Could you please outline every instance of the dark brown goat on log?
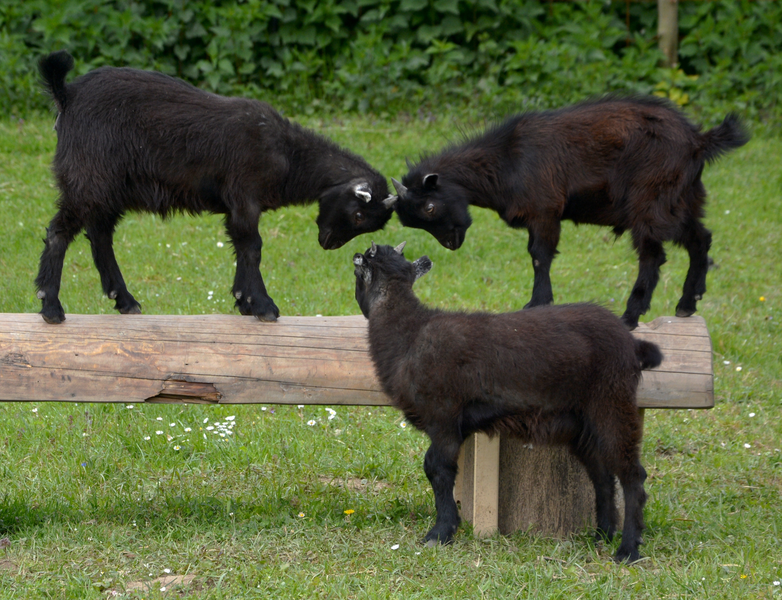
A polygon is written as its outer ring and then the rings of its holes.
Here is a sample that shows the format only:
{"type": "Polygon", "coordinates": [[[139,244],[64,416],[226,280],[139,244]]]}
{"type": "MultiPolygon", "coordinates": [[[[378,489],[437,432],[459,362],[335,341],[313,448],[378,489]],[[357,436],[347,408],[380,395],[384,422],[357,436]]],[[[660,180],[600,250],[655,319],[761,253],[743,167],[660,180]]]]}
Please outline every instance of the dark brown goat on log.
{"type": "Polygon", "coordinates": [[[553,302],[549,270],[558,246],[561,220],[610,226],[617,236],[629,229],[639,258],[639,272],[622,319],[631,330],[648,309],[665,255],[662,242],[671,241],[686,248],[691,261],[676,312],[679,317],[691,316],[705,291],[711,234],[702,224],[706,194],[701,178],[704,163],[746,143],[749,138],[738,117],[730,113],[721,125],[704,133],[668,102],[654,97],[609,97],[553,111],[531,112],[514,116],[479,136],[421,159],[404,177],[402,183],[394,181],[399,197],[395,208],[403,225],[425,229],[451,250],[460,248],[471,222],[468,205],[490,208],[511,226],[529,230],[528,248],[534,267],[533,291],[527,308],[553,302]]]}
{"type": "Polygon", "coordinates": [[[614,476],[618,477],[624,492],[625,518],[616,560],[638,560],[643,527],[644,481],[647,475],[638,458],[643,426],[636,403],[636,392],[642,369],[655,368],[663,358],[657,345],[635,339],[609,310],[590,304],[546,306],[505,314],[463,313],[434,310],[422,305],[412,291],[413,282],[431,269],[431,261],[425,256],[410,264],[402,255],[402,247],[373,246],[364,254],[355,254],[356,297],[363,314],[367,317],[370,352],[383,390],[413,425],[427,434],[431,441],[423,466],[434,491],[437,514],[436,522],[425,538],[427,542],[450,543],[460,521],[453,495],[459,449],[465,439],[475,431],[513,435],[536,444],[565,444],[584,465],[595,488],[598,535],[611,539],[615,532],[614,476]]]}
{"type": "Polygon", "coordinates": [[[58,324],[66,318],[59,297],[63,261],[69,243],[85,228],[105,293],[121,313],[139,313],[141,308],[127,288],[112,250],[115,227],[126,211],[145,211],[165,216],[178,211],[194,214],[205,212],[225,215],[225,227],[236,253],[236,269],[232,292],[241,313],[274,322],[280,312],[267,292],[260,271],[262,240],[257,229],[262,212],[286,206],[319,202],[319,244],[325,249],[337,249],[355,236],[382,228],[393,214],[386,179],[362,159],[328,140],[284,118],[265,102],[214,95],[165,74],[125,68],[99,68],[66,85],[65,77],[73,67],[73,58],[64,50],[44,57],[39,64],[42,80],[60,111],[55,126],[58,138],[53,168],[60,192],[58,211],[49,225],[36,283],[45,321],[58,324]]]}

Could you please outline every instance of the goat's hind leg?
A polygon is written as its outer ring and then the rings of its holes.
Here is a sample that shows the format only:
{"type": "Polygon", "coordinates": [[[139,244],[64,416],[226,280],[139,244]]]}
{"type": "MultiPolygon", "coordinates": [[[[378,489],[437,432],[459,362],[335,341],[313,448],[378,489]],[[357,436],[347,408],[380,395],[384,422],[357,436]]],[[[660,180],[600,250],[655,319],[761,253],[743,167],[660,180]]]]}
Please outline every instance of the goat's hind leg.
{"type": "Polygon", "coordinates": [[[127,288],[117,262],[113,249],[113,235],[115,226],[118,221],[118,217],[109,217],[97,223],[94,222],[87,227],[87,237],[90,241],[93,259],[100,276],[103,290],[107,297],[115,300],[115,309],[124,314],[141,314],[141,306],[130,293],[127,288]]]}
{"type": "Polygon", "coordinates": [[[617,519],[617,513],[615,499],[615,478],[599,454],[595,444],[595,436],[590,430],[589,425],[584,425],[585,429],[570,443],[571,452],[581,463],[585,468],[593,485],[595,494],[596,524],[596,541],[602,540],[611,541],[615,535],[617,519]]]}
{"type": "Polygon", "coordinates": [[[617,512],[615,498],[615,478],[596,456],[587,460],[581,459],[593,484],[595,495],[596,521],[596,540],[611,541],[615,535],[617,519],[617,512]]]}
{"type": "Polygon", "coordinates": [[[42,309],[40,313],[47,323],[58,324],[66,319],[64,310],[59,300],[59,296],[64,258],[67,248],[74,238],[81,230],[83,226],[82,220],[76,215],[64,208],[65,203],[61,199],[60,208],[50,223],[44,242],[45,246],[40,258],[39,271],[35,281],[38,292],[37,296],[42,302],[42,309]]]}
{"type": "Polygon", "coordinates": [[[557,247],[560,235],[560,222],[556,217],[548,220],[543,220],[528,225],[529,236],[528,245],[528,251],[532,259],[534,273],[533,288],[531,299],[523,308],[530,308],[536,306],[549,304],[553,303],[553,294],[550,277],[550,269],[554,258],[557,253],[557,247]]]}
{"type": "Polygon", "coordinates": [[[708,252],[711,246],[711,232],[703,226],[701,222],[694,218],[687,222],[685,231],[677,243],[681,244],[688,251],[690,262],[689,269],[684,283],[682,296],[677,305],[676,312],[676,317],[687,317],[696,312],[697,301],[701,299],[706,290],[706,280],[709,264],[708,252]]]}
{"type": "Polygon", "coordinates": [[[458,467],[457,463],[459,450],[461,443],[459,439],[447,439],[431,435],[432,443],[426,454],[424,462],[424,469],[433,489],[437,514],[435,526],[427,533],[424,539],[427,545],[446,544],[451,542],[460,522],[457,505],[454,499],[453,491],[458,467]]]}
{"type": "Polygon", "coordinates": [[[641,535],[644,528],[643,511],[647,496],[643,486],[647,476],[646,471],[636,457],[630,465],[619,473],[619,478],[623,489],[625,508],[625,512],[621,543],[615,556],[617,562],[626,561],[630,563],[640,560],[639,548],[641,541],[641,535]]]}
{"type": "MultiPolygon", "coordinates": [[[[646,499],[644,484],[646,473],[639,461],[639,448],[642,436],[642,419],[633,399],[635,385],[628,382],[625,394],[616,393],[593,405],[596,409],[591,416],[590,423],[594,429],[585,431],[581,437],[596,449],[588,458],[594,458],[587,466],[589,471],[591,465],[601,484],[595,486],[599,501],[602,495],[604,506],[610,506],[611,518],[615,517],[615,507],[614,496],[615,490],[614,475],[618,476],[624,494],[624,518],[621,543],[614,558],[619,562],[626,560],[631,563],[640,559],[639,548],[644,527],[643,510],[646,499]]],[[[598,525],[600,528],[601,512],[598,504],[598,525]]],[[[607,518],[610,514],[604,509],[602,518],[607,518]]]]}

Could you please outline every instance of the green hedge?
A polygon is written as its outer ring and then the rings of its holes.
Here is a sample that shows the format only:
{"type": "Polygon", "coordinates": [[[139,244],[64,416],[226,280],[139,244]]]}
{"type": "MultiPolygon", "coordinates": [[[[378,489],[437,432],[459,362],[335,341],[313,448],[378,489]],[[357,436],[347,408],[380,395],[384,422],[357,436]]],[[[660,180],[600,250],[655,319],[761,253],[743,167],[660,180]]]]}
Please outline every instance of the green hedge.
{"type": "Polygon", "coordinates": [[[78,74],[105,64],[154,69],[176,75],[217,93],[256,96],[290,111],[312,113],[339,110],[385,113],[471,109],[488,116],[531,107],[557,106],[610,90],[665,94],[681,104],[691,104],[709,120],[732,108],[758,120],[779,114],[782,91],[782,2],[725,0],[680,3],[680,70],[658,68],[661,55],[656,47],[656,3],[631,2],[628,16],[625,2],[597,1],[550,2],[537,0],[294,0],[211,2],[175,0],[114,1],[84,0],[0,0],[0,86],[7,91],[0,98],[0,106],[6,114],[23,114],[49,105],[37,86],[36,60],[44,53],[65,47],[75,56],[78,74]]]}

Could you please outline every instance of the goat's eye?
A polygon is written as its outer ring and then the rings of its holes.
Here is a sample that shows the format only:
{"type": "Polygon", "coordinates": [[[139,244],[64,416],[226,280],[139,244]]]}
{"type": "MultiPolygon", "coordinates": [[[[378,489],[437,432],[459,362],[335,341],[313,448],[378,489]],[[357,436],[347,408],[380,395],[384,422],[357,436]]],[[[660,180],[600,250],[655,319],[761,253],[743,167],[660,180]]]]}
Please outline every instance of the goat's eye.
{"type": "Polygon", "coordinates": [[[361,211],[357,211],[354,215],[354,223],[357,225],[363,222],[365,218],[365,217],[361,211]]]}
{"type": "Polygon", "coordinates": [[[429,216],[433,216],[435,213],[435,207],[434,203],[429,202],[431,203],[426,204],[425,209],[424,207],[425,213],[429,216]]]}

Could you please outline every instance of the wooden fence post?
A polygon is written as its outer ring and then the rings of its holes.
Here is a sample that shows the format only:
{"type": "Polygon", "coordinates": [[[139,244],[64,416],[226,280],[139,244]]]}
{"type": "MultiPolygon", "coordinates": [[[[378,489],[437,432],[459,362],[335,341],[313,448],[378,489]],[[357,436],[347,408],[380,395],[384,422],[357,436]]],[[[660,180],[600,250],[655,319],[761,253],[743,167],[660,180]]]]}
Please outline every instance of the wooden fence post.
{"type": "Polygon", "coordinates": [[[658,8],[658,45],[660,49],[664,54],[666,58],[666,66],[673,68],[678,64],[678,0],[657,0],[658,8]]]}

